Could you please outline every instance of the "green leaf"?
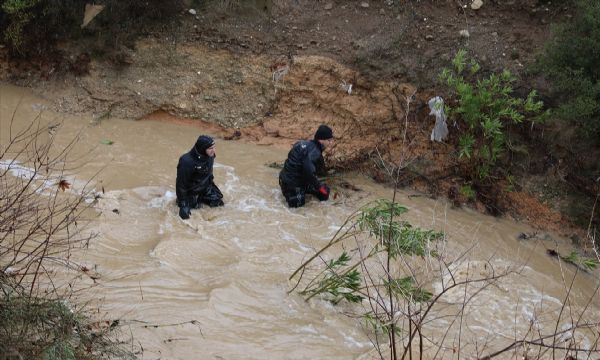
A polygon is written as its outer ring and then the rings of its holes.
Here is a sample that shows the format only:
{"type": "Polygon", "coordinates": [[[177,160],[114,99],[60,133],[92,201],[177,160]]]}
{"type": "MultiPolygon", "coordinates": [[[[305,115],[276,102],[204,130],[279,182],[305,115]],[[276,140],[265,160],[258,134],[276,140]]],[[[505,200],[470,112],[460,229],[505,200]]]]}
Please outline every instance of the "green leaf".
{"type": "Polygon", "coordinates": [[[468,199],[470,200],[474,200],[476,197],[476,193],[474,189],[469,185],[465,185],[461,187],[460,192],[460,193],[468,199]]]}
{"type": "Polygon", "coordinates": [[[474,138],[471,134],[467,134],[462,136],[461,136],[459,140],[459,158],[465,157],[467,158],[471,158],[473,151],[473,145],[475,144],[475,140],[474,138]]]}
{"type": "Polygon", "coordinates": [[[107,145],[111,145],[115,143],[112,140],[108,139],[102,139],[101,141],[100,139],[100,144],[107,145]]]}
{"type": "Polygon", "coordinates": [[[465,57],[466,59],[466,50],[462,49],[457,52],[457,53],[452,61],[452,63],[456,69],[458,74],[462,73],[465,67],[466,62],[465,57]]]}
{"type": "Polygon", "coordinates": [[[429,301],[433,297],[432,293],[419,287],[415,286],[416,283],[413,277],[408,276],[401,278],[397,279],[393,279],[385,284],[388,289],[394,294],[399,296],[409,301],[414,303],[425,302],[429,301]]]}

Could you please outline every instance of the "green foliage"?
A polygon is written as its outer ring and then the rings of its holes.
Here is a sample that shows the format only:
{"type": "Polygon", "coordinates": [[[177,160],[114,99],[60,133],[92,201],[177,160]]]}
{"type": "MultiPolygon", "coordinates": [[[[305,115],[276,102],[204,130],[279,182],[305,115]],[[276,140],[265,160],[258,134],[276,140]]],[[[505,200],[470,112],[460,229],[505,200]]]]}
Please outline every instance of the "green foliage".
{"type": "Polygon", "coordinates": [[[381,240],[385,246],[385,250],[392,259],[394,259],[401,255],[408,255],[427,256],[427,247],[430,241],[440,239],[443,234],[428,230],[424,230],[413,227],[409,222],[396,220],[399,216],[409,210],[405,207],[387,200],[378,200],[373,207],[365,209],[358,221],[359,227],[364,230],[368,230],[369,234],[381,240]]]}
{"type": "Polygon", "coordinates": [[[515,191],[515,181],[513,176],[511,175],[507,175],[506,178],[507,183],[508,183],[504,191],[511,192],[515,191]]]}
{"type": "MultiPolygon", "coordinates": [[[[436,256],[435,252],[430,250],[431,242],[443,238],[443,233],[418,228],[399,218],[409,210],[396,202],[382,199],[378,200],[349,217],[345,223],[328,244],[306,261],[290,276],[290,280],[299,275],[297,282],[292,291],[300,285],[304,276],[308,278],[305,282],[304,288],[298,292],[308,300],[317,295],[336,304],[343,300],[352,303],[362,303],[359,316],[364,320],[366,325],[377,333],[385,333],[392,343],[396,343],[394,337],[404,333],[403,325],[407,319],[397,316],[399,309],[428,307],[434,298],[432,293],[419,284],[416,272],[406,270],[406,265],[417,257],[436,256]],[[324,262],[314,267],[308,267],[315,262],[323,259],[322,254],[334,245],[342,243],[349,238],[354,247],[351,251],[343,250],[340,256],[324,262]],[[359,254],[359,259],[353,260],[352,253],[359,254]]],[[[407,315],[411,324],[415,322],[413,315],[407,315]]]]}
{"type": "Polygon", "coordinates": [[[360,273],[355,269],[345,272],[337,271],[347,266],[351,258],[345,251],[336,259],[331,260],[327,263],[326,270],[314,288],[307,289],[300,294],[313,296],[319,294],[323,294],[330,301],[335,304],[339,303],[342,299],[354,303],[359,302],[364,298],[358,293],[361,284],[360,273]]]}
{"type": "Polygon", "coordinates": [[[551,81],[554,94],[559,100],[559,105],[555,112],[559,117],[577,125],[588,138],[600,145],[600,1],[580,0],[577,3],[577,12],[572,20],[554,28],[552,40],[548,41],[542,54],[538,60],[537,68],[551,81]]]}
{"type": "Polygon", "coordinates": [[[363,319],[366,325],[371,328],[374,332],[379,333],[389,333],[393,332],[397,335],[401,335],[401,328],[396,326],[391,326],[391,324],[380,317],[379,315],[372,312],[369,312],[363,315],[363,319]]]}
{"type": "Polygon", "coordinates": [[[460,189],[460,193],[468,199],[470,200],[474,200],[476,197],[476,193],[474,189],[469,185],[463,185],[460,189]]]}
{"type": "Polygon", "coordinates": [[[16,52],[23,52],[23,44],[25,40],[24,35],[24,30],[25,28],[35,16],[35,12],[33,10],[40,0],[7,0],[2,4],[1,9],[6,18],[10,19],[6,28],[0,28],[0,30],[4,30],[4,39],[16,52]]]}
{"type": "MultiPolygon", "coordinates": [[[[357,227],[361,233],[365,233],[376,240],[371,247],[360,260],[352,264],[352,258],[347,251],[343,251],[338,257],[325,262],[325,268],[314,276],[300,293],[309,299],[317,295],[322,295],[330,301],[337,304],[342,300],[353,302],[360,302],[367,296],[363,291],[362,284],[373,280],[368,276],[361,273],[357,268],[367,260],[378,254],[385,254],[390,261],[397,260],[401,256],[425,256],[436,253],[429,251],[430,242],[441,239],[444,234],[430,230],[424,230],[413,226],[406,221],[402,221],[398,217],[408,211],[406,207],[388,200],[378,200],[371,206],[364,208],[356,215],[353,227],[357,227]]],[[[376,285],[372,284],[368,287],[383,287],[389,293],[396,297],[412,302],[425,302],[431,299],[432,294],[416,285],[416,280],[411,276],[394,279],[384,279],[376,285]]],[[[343,235],[338,234],[325,248],[319,251],[318,255],[333,244],[347,238],[347,234],[343,235]]],[[[303,273],[309,263],[317,259],[316,255],[298,269],[294,274],[303,273]]]]}
{"type": "MultiPolygon", "coordinates": [[[[506,123],[520,123],[524,121],[526,115],[532,116],[540,113],[544,103],[535,100],[536,92],[532,91],[525,100],[511,96],[513,92],[512,84],[515,80],[510,72],[506,70],[499,74],[492,74],[487,77],[478,76],[481,67],[475,60],[467,58],[466,50],[459,50],[452,61],[453,69],[444,68],[439,76],[453,91],[456,98],[456,105],[448,110],[448,116],[464,122],[468,129],[459,137],[459,158],[466,158],[475,168],[479,178],[483,179],[490,175],[493,167],[502,155],[505,147],[505,132],[504,128],[506,123]]],[[[531,120],[541,121],[544,117],[538,116],[531,120]]]]}
{"type": "Polygon", "coordinates": [[[580,267],[586,270],[593,270],[597,268],[600,263],[598,260],[599,259],[591,258],[580,257],[576,251],[572,251],[568,256],[561,256],[561,259],[567,262],[580,267]]]}
{"type": "Polygon", "coordinates": [[[414,303],[427,302],[431,300],[433,295],[432,293],[420,287],[416,286],[414,277],[408,276],[397,279],[393,279],[386,283],[386,288],[390,290],[393,294],[397,294],[401,297],[414,303]]]}

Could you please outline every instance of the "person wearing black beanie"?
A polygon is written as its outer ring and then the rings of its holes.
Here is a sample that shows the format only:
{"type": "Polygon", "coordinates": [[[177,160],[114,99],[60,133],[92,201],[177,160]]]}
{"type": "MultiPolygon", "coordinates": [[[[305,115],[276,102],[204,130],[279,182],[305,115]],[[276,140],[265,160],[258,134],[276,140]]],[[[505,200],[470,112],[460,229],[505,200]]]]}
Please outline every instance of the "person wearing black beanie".
{"type": "Polygon", "coordinates": [[[333,131],[328,125],[320,125],[314,135],[313,140],[307,141],[302,140],[294,144],[290,151],[282,169],[279,175],[279,183],[283,194],[289,207],[300,207],[305,205],[305,195],[308,193],[313,195],[321,201],[328,200],[330,191],[329,187],[319,181],[317,174],[322,175],[325,171],[325,165],[322,153],[325,148],[333,144],[333,131]]]}
{"type": "Polygon", "coordinates": [[[331,128],[329,126],[325,125],[320,125],[315,133],[314,138],[316,140],[326,140],[333,139],[333,132],[331,128]]]}
{"type": "Polygon", "coordinates": [[[177,199],[177,203],[179,207],[179,216],[183,219],[188,219],[191,214],[191,209],[200,207],[205,204],[211,207],[223,206],[223,196],[218,187],[214,184],[213,167],[215,156],[215,140],[209,136],[201,135],[198,138],[192,149],[188,152],[180,157],[177,167],[176,189],[177,199]]]}

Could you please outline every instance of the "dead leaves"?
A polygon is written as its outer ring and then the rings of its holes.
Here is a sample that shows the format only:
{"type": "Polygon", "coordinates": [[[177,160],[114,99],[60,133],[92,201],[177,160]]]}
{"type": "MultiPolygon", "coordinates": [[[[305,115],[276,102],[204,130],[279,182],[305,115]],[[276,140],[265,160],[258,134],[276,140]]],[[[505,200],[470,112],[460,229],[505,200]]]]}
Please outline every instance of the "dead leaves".
{"type": "Polygon", "coordinates": [[[71,187],[71,184],[67,181],[63,179],[61,179],[58,183],[57,185],[59,189],[63,191],[63,192],[71,187]]]}

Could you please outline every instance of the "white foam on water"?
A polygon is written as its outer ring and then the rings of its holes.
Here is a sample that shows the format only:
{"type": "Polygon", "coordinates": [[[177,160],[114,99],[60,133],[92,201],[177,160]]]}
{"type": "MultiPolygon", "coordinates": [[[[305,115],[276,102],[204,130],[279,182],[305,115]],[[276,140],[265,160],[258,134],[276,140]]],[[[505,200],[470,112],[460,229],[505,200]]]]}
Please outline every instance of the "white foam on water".
{"type": "Polygon", "coordinates": [[[78,195],[84,194],[84,203],[91,204],[102,195],[95,188],[90,190],[86,189],[90,184],[88,181],[79,181],[76,177],[63,174],[59,175],[54,175],[50,174],[44,175],[32,168],[20,165],[17,160],[7,159],[9,160],[0,160],[0,170],[7,171],[13,176],[27,181],[31,180],[36,184],[30,188],[35,189],[35,193],[45,196],[51,196],[56,193],[59,186],[59,182],[65,180],[70,187],[61,189],[62,192],[78,195]]]}
{"type": "Polygon", "coordinates": [[[303,326],[298,329],[300,333],[314,334],[318,334],[318,330],[311,324],[309,325],[303,326]]]}
{"type": "Polygon", "coordinates": [[[363,342],[356,340],[355,336],[349,335],[344,332],[344,331],[340,330],[339,332],[342,336],[347,346],[358,348],[363,348],[372,346],[373,345],[369,342],[363,342]]]}
{"type": "Polygon", "coordinates": [[[35,169],[27,167],[20,165],[18,161],[8,159],[10,160],[0,160],[0,169],[4,171],[9,171],[12,176],[23,179],[27,180],[31,180],[41,182],[41,186],[37,191],[41,193],[45,190],[56,187],[60,177],[45,176],[41,176],[35,169]]]}

